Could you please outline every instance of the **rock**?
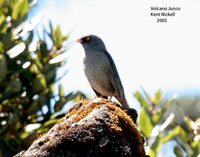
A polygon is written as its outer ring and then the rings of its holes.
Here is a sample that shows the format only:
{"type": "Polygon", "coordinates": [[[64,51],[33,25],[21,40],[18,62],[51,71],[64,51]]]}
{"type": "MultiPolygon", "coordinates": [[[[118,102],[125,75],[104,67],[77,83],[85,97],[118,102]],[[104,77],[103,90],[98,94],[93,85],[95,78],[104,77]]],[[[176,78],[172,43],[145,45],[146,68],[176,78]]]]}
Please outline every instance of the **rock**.
{"type": "Polygon", "coordinates": [[[133,121],[129,115],[124,111],[115,103],[111,101],[101,98],[99,98],[92,101],[87,100],[83,100],[75,104],[73,108],[61,119],[46,133],[34,141],[27,151],[20,152],[19,154],[15,155],[15,157],[29,157],[33,156],[44,157],[106,157],[145,157],[144,144],[143,138],[137,128],[137,125],[133,121]]]}

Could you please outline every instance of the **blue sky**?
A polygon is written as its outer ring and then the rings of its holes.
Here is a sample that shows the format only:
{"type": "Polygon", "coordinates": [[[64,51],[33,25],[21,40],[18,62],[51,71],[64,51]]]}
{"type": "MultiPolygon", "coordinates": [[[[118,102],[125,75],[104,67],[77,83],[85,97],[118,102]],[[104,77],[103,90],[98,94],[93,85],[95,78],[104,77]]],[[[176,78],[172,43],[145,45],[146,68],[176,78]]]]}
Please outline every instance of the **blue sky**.
{"type": "MultiPolygon", "coordinates": [[[[39,13],[43,16],[42,24],[46,24],[50,19],[55,25],[60,23],[63,33],[70,33],[70,39],[71,41],[87,34],[95,34],[99,36],[103,39],[108,50],[115,62],[117,67],[129,101],[133,101],[132,95],[135,90],[140,90],[142,86],[148,92],[153,94],[159,87],[166,93],[170,93],[178,94],[198,92],[200,88],[200,76],[199,72],[200,63],[199,58],[200,48],[199,44],[200,38],[200,24],[197,19],[200,14],[199,6],[200,2],[196,0],[191,1],[187,0],[178,1],[178,0],[159,1],[155,0],[150,1],[146,0],[139,1],[125,0],[127,1],[119,0],[83,0],[40,0],[36,6],[31,10],[31,17],[39,13]],[[156,23],[156,19],[150,16],[150,6],[169,7],[167,6],[181,7],[181,11],[177,12],[175,17],[169,17],[167,23],[156,23]]],[[[68,60],[68,64],[66,68],[70,68],[69,72],[62,82],[66,90],[81,90],[91,96],[95,96],[89,85],[83,73],[81,66],[81,60],[84,54],[80,45],[74,44],[71,49],[67,52],[68,60]]]]}

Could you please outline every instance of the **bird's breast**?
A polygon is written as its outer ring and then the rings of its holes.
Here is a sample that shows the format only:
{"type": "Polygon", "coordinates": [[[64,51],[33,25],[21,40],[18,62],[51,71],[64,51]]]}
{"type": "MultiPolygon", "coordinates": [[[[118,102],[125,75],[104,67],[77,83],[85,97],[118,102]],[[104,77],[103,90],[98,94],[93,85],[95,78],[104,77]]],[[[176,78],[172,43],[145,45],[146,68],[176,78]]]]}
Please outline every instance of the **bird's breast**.
{"type": "Polygon", "coordinates": [[[113,85],[111,83],[109,77],[108,79],[107,70],[108,66],[110,66],[108,58],[102,53],[93,53],[95,54],[90,54],[85,56],[84,61],[84,71],[87,78],[89,82],[92,87],[93,88],[98,92],[102,94],[102,95],[109,96],[113,95],[114,91],[113,85]]]}

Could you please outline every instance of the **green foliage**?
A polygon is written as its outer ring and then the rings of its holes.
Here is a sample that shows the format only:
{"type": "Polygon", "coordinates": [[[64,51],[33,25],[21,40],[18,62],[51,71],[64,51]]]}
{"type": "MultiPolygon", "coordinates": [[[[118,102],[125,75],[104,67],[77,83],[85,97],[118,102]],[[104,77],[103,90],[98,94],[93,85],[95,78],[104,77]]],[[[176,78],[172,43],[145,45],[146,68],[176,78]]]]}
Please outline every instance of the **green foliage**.
{"type": "Polygon", "coordinates": [[[141,132],[145,137],[149,138],[151,134],[152,128],[153,130],[153,125],[151,119],[149,119],[150,113],[148,111],[145,107],[143,107],[140,113],[139,121],[141,132]]]}
{"type": "Polygon", "coordinates": [[[55,85],[59,79],[56,76],[57,69],[63,65],[64,61],[60,61],[51,63],[51,60],[62,54],[64,51],[63,43],[69,37],[62,34],[59,25],[54,29],[51,23],[49,24],[50,30],[48,33],[44,28],[43,35],[43,39],[37,36],[36,31],[37,30],[36,25],[27,21],[27,17],[30,5],[28,0],[0,0],[0,156],[10,156],[28,147],[38,134],[48,130],[52,125],[56,123],[57,119],[62,116],[61,111],[66,103],[70,101],[74,101],[86,96],[79,92],[66,94],[61,85],[57,86],[55,85]],[[32,43],[34,38],[39,38],[37,42],[34,40],[36,46],[34,48],[32,43]],[[46,39],[48,37],[53,44],[50,46],[46,39]],[[54,91],[59,91],[57,96],[54,91]]]}
{"type": "MultiPolygon", "coordinates": [[[[136,91],[135,96],[139,102],[141,107],[141,111],[139,115],[139,124],[141,132],[146,138],[147,147],[150,147],[149,154],[152,157],[156,157],[160,151],[163,144],[174,141],[178,144],[171,147],[174,151],[174,154],[178,157],[182,157],[184,153],[188,156],[195,157],[200,154],[200,144],[199,140],[200,132],[200,124],[198,118],[196,123],[197,129],[196,133],[194,132],[195,128],[195,122],[191,120],[191,118],[185,115],[181,118],[182,122],[178,125],[176,121],[178,115],[177,115],[176,111],[171,109],[177,104],[177,100],[173,98],[169,99],[164,98],[163,93],[159,90],[151,97],[148,93],[143,90],[143,92],[136,91]]],[[[194,104],[189,104],[192,105],[194,104]]]]}
{"type": "Polygon", "coordinates": [[[15,4],[14,4],[11,16],[12,20],[16,23],[19,23],[26,19],[29,8],[29,5],[28,0],[18,0],[18,2],[17,0],[15,4]]]}

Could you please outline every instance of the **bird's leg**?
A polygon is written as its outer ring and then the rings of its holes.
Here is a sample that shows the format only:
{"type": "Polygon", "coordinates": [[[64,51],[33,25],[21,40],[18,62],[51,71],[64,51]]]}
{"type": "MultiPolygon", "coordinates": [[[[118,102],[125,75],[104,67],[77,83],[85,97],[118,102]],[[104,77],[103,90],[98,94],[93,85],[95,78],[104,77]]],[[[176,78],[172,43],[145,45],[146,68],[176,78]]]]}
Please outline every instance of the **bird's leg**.
{"type": "Polygon", "coordinates": [[[114,97],[119,101],[122,106],[123,109],[127,109],[130,108],[124,95],[123,98],[119,98],[118,94],[117,96],[114,97]]]}

